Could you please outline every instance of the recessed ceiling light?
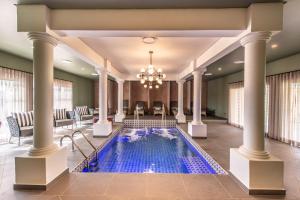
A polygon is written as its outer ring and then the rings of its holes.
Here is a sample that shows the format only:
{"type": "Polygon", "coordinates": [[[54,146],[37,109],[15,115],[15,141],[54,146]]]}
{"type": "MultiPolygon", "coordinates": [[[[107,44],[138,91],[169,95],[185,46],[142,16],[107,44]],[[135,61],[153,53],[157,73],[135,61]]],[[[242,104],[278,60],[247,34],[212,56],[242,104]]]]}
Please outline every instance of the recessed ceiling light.
{"type": "Polygon", "coordinates": [[[97,73],[93,73],[90,75],[97,76],[99,75],[97,73]]]}
{"type": "Polygon", "coordinates": [[[211,73],[206,73],[203,75],[208,76],[214,75],[211,73]]]}
{"type": "Polygon", "coordinates": [[[143,40],[143,42],[147,44],[151,44],[156,43],[154,42],[158,39],[155,37],[144,37],[143,40]]]}
{"type": "Polygon", "coordinates": [[[278,47],[278,44],[273,44],[272,43],[271,48],[273,48],[273,49],[278,47]]]}
{"type": "Polygon", "coordinates": [[[63,60],[63,63],[69,64],[73,62],[70,60],[63,60]]]}
{"type": "Polygon", "coordinates": [[[243,64],[245,62],[242,60],[238,60],[233,62],[235,63],[233,64],[243,64]]]}
{"type": "Polygon", "coordinates": [[[218,71],[222,71],[222,68],[220,67],[219,66],[218,71]]]}

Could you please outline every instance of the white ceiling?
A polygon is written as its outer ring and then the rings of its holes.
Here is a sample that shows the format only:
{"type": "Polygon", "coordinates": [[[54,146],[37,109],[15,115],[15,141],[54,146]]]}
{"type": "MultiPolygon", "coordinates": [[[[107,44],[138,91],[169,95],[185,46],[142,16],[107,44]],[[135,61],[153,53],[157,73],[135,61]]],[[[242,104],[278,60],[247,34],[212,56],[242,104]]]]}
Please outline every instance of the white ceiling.
{"type": "MultiPolygon", "coordinates": [[[[160,36],[154,45],[146,45],[141,42],[141,36],[137,33],[133,36],[124,38],[114,37],[85,36],[83,40],[94,48],[98,52],[112,61],[113,66],[122,72],[129,73],[133,72],[135,73],[142,67],[148,65],[148,50],[154,50],[154,66],[161,67],[168,73],[177,73],[183,69],[188,63],[192,59],[198,56],[214,42],[217,38],[201,37],[166,37],[160,36]]],[[[47,5],[52,8],[155,8],[185,8],[214,7],[218,8],[225,7],[247,7],[250,3],[257,2],[275,2],[272,0],[264,0],[260,1],[246,0],[213,0],[209,1],[205,0],[167,0],[163,1],[159,0],[148,1],[140,0],[63,0],[0,0],[0,50],[9,52],[32,60],[32,44],[25,34],[16,32],[16,8],[13,4],[20,3],[42,3],[47,5]]],[[[284,8],[284,30],[273,37],[270,44],[276,43],[280,46],[276,49],[271,49],[268,45],[268,61],[274,60],[289,55],[300,52],[300,12],[300,0],[288,0],[284,8]]],[[[66,50],[60,44],[55,50],[55,67],[82,76],[93,78],[94,68],[66,50]],[[70,64],[65,64],[62,62],[65,58],[74,61],[70,64]]],[[[239,71],[243,69],[243,65],[237,65],[233,64],[234,60],[243,60],[243,48],[239,49],[209,66],[208,71],[215,73],[211,78],[222,76],[239,71]],[[217,71],[220,66],[223,71],[217,71]]]]}
{"type": "Polygon", "coordinates": [[[91,0],[19,0],[18,3],[21,4],[44,4],[51,8],[64,8],[68,9],[75,8],[101,8],[122,9],[131,8],[142,9],[140,8],[147,9],[154,9],[161,8],[159,9],[168,8],[225,8],[244,7],[248,7],[251,3],[274,2],[280,2],[283,0],[150,0],[91,0]]]}
{"type": "Polygon", "coordinates": [[[85,43],[91,47],[97,52],[111,61],[113,66],[119,71],[127,74],[138,73],[142,67],[145,67],[149,65],[149,50],[154,51],[153,58],[153,65],[157,68],[162,68],[165,73],[170,73],[172,74],[181,72],[184,68],[188,66],[190,61],[196,58],[200,55],[215,42],[217,41],[217,38],[213,38],[205,37],[201,38],[193,37],[189,38],[179,37],[159,37],[154,44],[145,44],[141,37],[103,37],[101,38],[81,38],[85,43]]]}
{"type": "MultiPolygon", "coordinates": [[[[17,32],[17,19],[15,1],[11,0],[0,0],[0,50],[32,60],[32,42],[27,38],[27,34],[23,33],[17,32]]],[[[54,49],[54,64],[56,68],[78,75],[83,76],[89,78],[95,78],[90,74],[95,73],[94,67],[93,67],[80,59],[69,51],[65,50],[60,44],[54,49]],[[62,61],[66,59],[72,61],[72,63],[67,64],[62,61]]]]}
{"type": "MultiPolygon", "coordinates": [[[[283,21],[283,30],[279,33],[273,36],[269,42],[267,46],[267,62],[269,62],[291,55],[295,54],[300,52],[300,12],[299,14],[300,6],[300,0],[288,0],[284,6],[283,21]],[[272,44],[276,44],[279,46],[273,50],[271,47],[272,44]]],[[[244,64],[234,64],[234,61],[239,60],[244,60],[244,50],[241,46],[240,48],[225,56],[208,67],[208,72],[213,73],[213,76],[209,76],[208,79],[212,79],[230,74],[243,70],[244,64]],[[223,69],[220,71],[217,69],[221,67],[223,69]]]]}

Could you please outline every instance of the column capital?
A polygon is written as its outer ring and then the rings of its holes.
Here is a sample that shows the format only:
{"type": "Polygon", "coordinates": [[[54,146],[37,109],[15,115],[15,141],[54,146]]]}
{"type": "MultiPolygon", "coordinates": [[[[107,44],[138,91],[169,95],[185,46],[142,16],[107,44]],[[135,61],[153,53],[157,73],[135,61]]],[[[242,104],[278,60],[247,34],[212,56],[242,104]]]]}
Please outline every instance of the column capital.
{"type": "Polygon", "coordinates": [[[59,41],[57,39],[50,35],[46,33],[38,32],[30,32],[28,33],[28,37],[30,40],[37,41],[42,41],[47,42],[53,45],[54,46],[56,46],[57,45],[59,41]]]}
{"type": "Polygon", "coordinates": [[[182,84],[186,81],[183,79],[179,79],[181,80],[176,80],[177,84],[182,84]]]}
{"type": "Polygon", "coordinates": [[[192,73],[194,75],[202,75],[208,70],[205,68],[197,68],[199,69],[195,69],[192,73]]]}
{"type": "Polygon", "coordinates": [[[116,79],[116,82],[119,84],[123,84],[125,81],[126,80],[120,79],[116,79]]]}
{"type": "Polygon", "coordinates": [[[270,39],[272,35],[273,34],[269,31],[264,31],[266,32],[254,32],[250,33],[242,38],[240,42],[242,46],[245,46],[246,44],[258,41],[266,41],[270,39]]]}
{"type": "Polygon", "coordinates": [[[100,75],[104,73],[107,73],[107,69],[103,68],[95,68],[96,72],[100,75]]]}

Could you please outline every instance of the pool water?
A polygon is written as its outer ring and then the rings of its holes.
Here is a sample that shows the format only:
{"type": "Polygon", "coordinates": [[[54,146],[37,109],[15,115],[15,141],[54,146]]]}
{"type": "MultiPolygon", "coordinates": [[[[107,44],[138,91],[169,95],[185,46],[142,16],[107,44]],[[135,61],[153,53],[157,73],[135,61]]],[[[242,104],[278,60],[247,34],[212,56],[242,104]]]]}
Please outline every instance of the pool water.
{"type": "Polygon", "coordinates": [[[154,128],[149,128],[147,129],[123,129],[106,144],[97,155],[97,158],[92,159],[90,166],[83,169],[83,172],[107,172],[130,173],[181,173],[204,174],[216,174],[219,168],[218,164],[209,157],[210,159],[205,158],[202,153],[195,148],[182,134],[177,128],[162,129],[154,128]]]}

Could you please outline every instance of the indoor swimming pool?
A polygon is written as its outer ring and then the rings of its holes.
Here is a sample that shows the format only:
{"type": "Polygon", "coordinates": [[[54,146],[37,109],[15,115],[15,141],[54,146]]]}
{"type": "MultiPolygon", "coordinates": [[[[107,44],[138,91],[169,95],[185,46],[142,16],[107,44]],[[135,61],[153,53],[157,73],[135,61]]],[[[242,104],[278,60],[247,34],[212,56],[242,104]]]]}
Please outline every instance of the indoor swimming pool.
{"type": "Polygon", "coordinates": [[[226,173],[219,164],[214,161],[208,154],[190,139],[187,135],[176,128],[151,128],[135,129],[123,128],[114,135],[99,151],[96,156],[91,159],[88,166],[82,167],[80,171],[88,173],[92,172],[131,173],[173,173],[196,174],[226,174],[226,173]]]}

